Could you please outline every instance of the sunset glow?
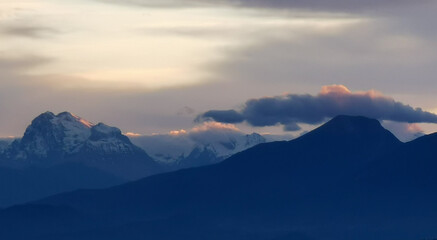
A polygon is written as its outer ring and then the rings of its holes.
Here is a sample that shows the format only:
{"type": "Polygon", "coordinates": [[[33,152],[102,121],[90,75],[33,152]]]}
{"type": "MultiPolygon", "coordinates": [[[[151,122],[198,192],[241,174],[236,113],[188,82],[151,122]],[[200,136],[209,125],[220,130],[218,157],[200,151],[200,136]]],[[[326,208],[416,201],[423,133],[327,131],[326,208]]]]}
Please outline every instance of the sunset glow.
{"type": "MultiPolygon", "coordinates": [[[[14,102],[13,106],[5,106],[2,113],[20,121],[0,120],[3,135],[20,135],[31,117],[48,110],[61,111],[69,110],[94,119],[109,118],[112,123],[142,134],[155,132],[163,133],[178,129],[192,129],[194,116],[213,108],[233,108],[236,103],[263,96],[276,96],[283,92],[296,93],[315,93],[323,86],[320,95],[335,94],[341,96],[349,94],[362,94],[375,99],[384,95],[426,109],[436,109],[432,99],[431,81],[436,68],[430,67],[435,61],[433,39],[425,32],[415,32],[416,19],[409,24],[397,25],[399,17],[407,21],[419,11],[400,6],[397,10],[380,9],[388,12],[383,18],[371,10],[353,11],[348,8],[309,8],[302,4],[286,8],[267,7],[270,3],[256,3],[252,6],[245,2],[226,1],[218,3],[210,1],[162,1],[40,0],[0,1],[0,36],[2,40],[0,47],[0,88],[9,90],[2,94],[4,102],[14,102]],[[130,118],[110,117],[112,112],[134,116],[130,118]],[[190,114],[177,114],[186,106],[193,110],[190,114]],[[151,115],[161,116],[167,120],[159,120],[151,115]]],[[[271,126],[268,131],[282,133],[281,126],[271,126]]],[[[254,130],[243,124],[240,128],[254,130]]],[[[428,10],[419,16],[427,16],[428,10]]],[[[427,125],[426,131],[433,131],[427,125]]]]}

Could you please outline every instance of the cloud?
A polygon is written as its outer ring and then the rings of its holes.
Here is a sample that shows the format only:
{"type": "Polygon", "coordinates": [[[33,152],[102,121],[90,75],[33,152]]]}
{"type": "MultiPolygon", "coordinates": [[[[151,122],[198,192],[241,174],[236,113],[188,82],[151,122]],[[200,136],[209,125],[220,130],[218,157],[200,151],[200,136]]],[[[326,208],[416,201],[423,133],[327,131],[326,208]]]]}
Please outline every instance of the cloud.
{"type": "Polygon", "coordinates": [[[169,135],[173,136],[177,136],[186,135],[187,133],[187,131],[183,129],[179,129],[181,130],[173,130],[169,132],[169,135]]]}
{"type": "Polygon", "coordinates": [[[138,133],[130,132],[125,133],[123,134],[126,135],[126,136],[134,138],[135,137],[141,137],[142,135],[138,133]]]}
{"type": "Polygon", "coordinates": [[[195,113],[196,112],[195,109],[192,108],[187,106],[185,106],[177,112],[177,115],[191,115],[195,113]]]}
{"type": "MultiPolygon", "coordinates": [[[[101,2],[119,4],[126,4],[134,6],[155,7],[185,8],[190,7],[238,7],[253,8],[274,9],[278,9],[282,10],[287,9],[301,9],[323,11],[360,11],[370,9],[378,9],[386,7],[397,6],[401,4],[411,4],[411,0],[304,0],[306,1],[298,0],[128,0],[124,1],[110,0],[96,0],[101,2]]],[[[431,0],[418,0],[413,2],[416,4],[431,2],[431,0]]]]}
{"type": "Polygon", "coordinates": [[[195,133],[211,131],[225,131],[236,132],[240,132],[240,128],[239,130],[235,125],[231,124],[227,124],[218,122],[205,122],[200,125],[194,127],[190,132],[195,133]]]}
{"type": "Polygon", "coordinates": [[[58,31],[52,28],[46,27],[37,26],[25,25],[18,25],[16,26],[7,26],[0,30],[0,32],[4,35],[17,37],[32,38],[43,38],[51,36],[59,33],[58,31]]]}
{"type": "Polygon", "coordinates": [[[201,144],[217,142],[225,142],[234,137],[246,135],[233,124],[216,122],[208,121],[210,122],[204,122],[188,130],[183,129],[170,131],[167,135],[178,138],[185,138],[190,140],[197,144],[201,144]]]}
{"type": "Polygon", "coordinates": [[[424,135],[426,134],[424,132],[418,124],[414,123],[405,123],[389,121],[384,121],[383,120],[382,125],[393,133],[402,141],[406,142],[411,141],[415,139],[424,135]]]}
{"type": "Polygon", "coordinates": [[[195,127],[189,131],[188,135],[190,139],[199,144],[206,143],[213,143],[228,142],[232,139],[236,137],[246,135],[242,131],[232,124],[228,124],[216,122],[205,122],[195,127]]]}
{"type": "MultiPolygon", "coordinates": [[[[296,9],[294,8],[301,9],[317,10],[328,11],[358,11],[377,8],[395,6],[402,4],[408,4],[412,2],[408,0],[308,0],[304,1],[298,0],[231,0],[220,1],[220,2],[235,6],[245,7],[260,8],[283,9],[296,9]]],[[[415,2],[416,4],[419,3],[429,2],[431,0],[420,0],[415,2]]],[[[209,0],[206,2],[211,2],[214,0],[209,0]]]]}
{"type": "MultiPolygon", "coordinates": [[[[234,125],[216,122],[204,122],[187,130],[183,129],[170,131],[168,134],[158,134],[149,136],[145,135],[137,137],[129,136],[134,143],[143,148],[149,153],[155,156],[157,154],[159,155],[164,153],[173,158],[177,158],[182,155],[187,156],[195,146],[202,146],[212,144],[219,144],[231,142],[238,138],[247,135],[234,125]]],[[[272,136],[272,138],[277,137],[279,136],[272,136]]]]}
{"type": "MultiPolygon", "coordinates": [[[[220,74],[221,79],[230,79],[234,82],[241,82],[252,85],[261,85],[264,92],[258,93],[271,95],[292,85],[297,92],[308,92],[316,86],[338,83],[358,89],[376,88],[386,92],[408,94],[434,94],[433,89],[437,88],[437,82],[432,79],[437,73],[435,66],[437,52],[435,38],[427,39],[420,35],[411,35],[412,29],[403,29],[399,26],[393,26],[384,19],[377,19],[360,22],[330,30],[329,27],[313,28],[293,30],[284,30],[285,37],[271,37],[272,33],[264,34],[264,38],[256,35],[257,42],[250,45],[239,46],[225,50],[225,56],[222,60],[211,64],[211,71],[220,74]]],[[[430,28],[428,32],[434,31],[430,28]]]]}
{"type": "Polygon", "coordinates": [[[0,70],[1,70],[0,74],[13,74],[11,73],[17,74],[21,73],[26,70],[35,68],[45,64],[49,63],[53,60],[52,59],[45,57],[34,55],[27,55],[25,56],[5,57],[0,57],[0,70]]]}
{"type": "Polygon", "coordinates": [[[203,119],[209,119],[209,118],[213,119],[218,122],[233,123],[240,123],[245,120],[243,115],[235,110],[211,110],[209,111],[204,113],[195,120],[197,122],[201,121],[203,119]]]}
{"type": "MultiPolygon", "coordinates": [[[[202,144],[205,143],[225,141],[232,137],[246,135],[233,124],[208,121],[195,126],[188,130],[183,129],[175,130],[170,131],[168,134],[158,135],[160,134],[154,136],[170,136],[176,138],[187,138],[196,143],[202,144]]],[[[131,137],[136,137],[140,135],[136,135],[134,136],[128,136],[131,137]]]]}
{"type": "Polygon", "coordinates": [[[203,121],[213,120],[218,122],[231,123],[240,123],[244,121],[253,126],[259,127],[272,126],[280,124],[284,126],[284,130],[289,131],[295,131],[300,129],[298,123],[318,124],[330,118],[340,115],[358,115],[383,120],[412,123],[437,123],[437,115],[429,112],[424,111],[420,108],[415,108],[397,101],[378,92],[373,90],[365,92],[352,92],[343,85],[332,85],[330,86],[324,86],[319,94],[315,96],[307,94],[305,95],[289,94],[281,96],[260,98],[248,100],[240,111],[232,110],[213,110],[205,112],[196,119],[198,121],[205,120],[203,121]]]}

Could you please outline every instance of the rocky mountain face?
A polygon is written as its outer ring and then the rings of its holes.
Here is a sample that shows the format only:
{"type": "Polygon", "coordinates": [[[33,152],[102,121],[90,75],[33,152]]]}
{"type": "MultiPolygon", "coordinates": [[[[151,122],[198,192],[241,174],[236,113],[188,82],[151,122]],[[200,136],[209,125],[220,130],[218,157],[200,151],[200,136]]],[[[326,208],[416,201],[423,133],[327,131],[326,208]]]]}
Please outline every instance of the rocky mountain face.
{"type": "Polygon", "coordinates": [[[46,112],[34,119],[31,124],[26,130],[22,138],[13,142],[9,147],[4,150],[1,159],[1,165],[8,167],[23,168],[31,166],[34,167],[48,167],[69,162],[79,163],[105,171],[118,177],[129,179],[133,179],[153,174],[161,171],[160,166],[148,156],[146,152],[140,148],[132,144],[128,137],[122,134],[118,128],[108,126],[102,123],[94,124],[68,112],[64,112],[57,115],[50,112],[46,112]]]}
{"type": "Polygon", "coordinates": [[[9,147],[10,143],[9,141],[4,140],[0,140],[0,155],[3,154],[4,151],[9,147]]]}
{"type": "Polygon", "coordinates": [[[35,118],[27,128],[22,138],[12,142],[2,141],[0,145],[0,188],[0,207],[33,200],[62,192],[75,190],[81,188],[98,188],[107,187],[170,170],[165,166],[156,162],[142,149],[136,146],[117,128],[108,126],[102,123],[94,124],[70,113],[64,112],[56,115],[50,112],[46,112],[35,118]]]}

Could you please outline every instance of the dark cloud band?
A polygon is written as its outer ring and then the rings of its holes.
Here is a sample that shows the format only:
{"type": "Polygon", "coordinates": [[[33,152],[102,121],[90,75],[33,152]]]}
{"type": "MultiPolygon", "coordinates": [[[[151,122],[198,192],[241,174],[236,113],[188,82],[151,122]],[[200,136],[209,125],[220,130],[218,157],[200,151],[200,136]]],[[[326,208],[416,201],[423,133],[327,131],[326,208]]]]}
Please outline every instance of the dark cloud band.
{"type": "Polygon", "coordinates": [[[234,110],[212,110],[203,114],[196,119],[196,121],[200,121],[204,119],[212,119],[218,122],[231,123],[240,123],[244,121],[245,120],[244,116],[240,113],[234,110]]]}
{"type": "MultiPolygon", "coordinates": [[[[211,7],[224,6],[249,8],[270,9],[303,9],[308,10],[341,12],[346,11],[354,12],[368,9],[372,9],[384,7],[395,6],[402,4],[412,4],[413,2],[409,0],[304,0],[306,1],[300,0],[128,0],[124,1],[108,0],[96,0],[99,1],[103,1],[118,4],[128,4],[134,6],[157,7],[182,8],[193,7],[211,7]]],[[[430,2],[433,0],[416,0],[414,4],[430,2]]]]}
{"type": "Polygon", "coordinates": [[[352,93],[345,87],[340,85],[324,86],[321,91],[317,96],[291,94],[283,96],[254,99],[248,100],[241,111],[231,110],[212,110],[198,116],[197,120],[213,120],[218,122],[231,123],[240,123],[245,121],[251,125],[259,127],[268,126],[273,126],[279,124],[283,125],[285,131],[295,131],[300,129],[297,123],[317,124],[338,115],[358,115],[383,120],[412,123],[437,123],[437,115],[423,110],[419,108],[414,108],[374,91],[352,93]]]}

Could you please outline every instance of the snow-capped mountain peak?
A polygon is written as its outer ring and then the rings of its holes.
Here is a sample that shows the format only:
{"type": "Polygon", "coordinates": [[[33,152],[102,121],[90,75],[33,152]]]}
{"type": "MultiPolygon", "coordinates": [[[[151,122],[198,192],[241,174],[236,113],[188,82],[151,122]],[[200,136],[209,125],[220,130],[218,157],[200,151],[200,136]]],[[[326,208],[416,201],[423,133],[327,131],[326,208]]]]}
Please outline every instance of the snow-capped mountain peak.
{"type": "Polygon", "coordinates": [[[245,145],[245,147],[251,147],[261,143],[265,143],[267,140],[261,135],[257,133],[253,133],[245,136],[246,140],[245,145]]]}
{"type": "Polygon", "coordinates": [[[168,170],[154,161],[145,151],[131,143],[128,137],[122,134],[122,132],[119,128],[109,126],[103,123],[94,124],[82,118],[68,112],[63,112],[56,115],[51,112],[45,112],[34,119],[27,128],[22,138],[16,140],[7,146],[4,151],[0,149],[0,166],[11,167],[20,169],[35,168],[48,168],[71,163],[98,169],[124,179],[135,179],[168,170]]]}
{"type": "Polygon", "coordinates": [[[40,158],[44,158],[54,154],[57,155],[70,154],[78,151],[83,144],[91,135],[91,129],[94,125],[88,121],[85,120],[68,112],[63,112],[56,115],[51,112],[45,112],[34,119],[31,124],[26,130],[20,144],[22,148],[26,153],[26,154],[40,158]]]}
{"type": "Polygon", "coordinates": [[[116,138],[118,137],[123,134],[122,133],[121,130],[115,127],[112,127],[107,125],[103,123],[98,123],[98,124],[92,127],[92,137],[93,139],[104,138],[116,138]]]}
{"type": "Polygon", "coordinates": [[[260,135],[256,133],[244,135],[230,137],[227,141],[214,142],[208,143],[204,146],[208,149],[216,154],[216,156],[222,158],[226,158],[234,154],[247,149],[261,143],[265,143],[266,139],[260,135]]]}
{"type": "Polygon", "coordinates": [[[56,158],[58,159],[70,155],[76,154],[82,151],[95,151],[101,153],[126,153],[136,151],[135,147],[126,136],[123,135],[120,129],[101,123],[96,125],[86,120],[68,112],[63,112],[56,115],[51,112],[45,112],[34,119],[26,130],[22,139],[11,145],[9,155],[13,158],[26,159],[30,158],[35,159],[56,158]]]}
{"type": "Polygon", "coordinates": [[[63,123],[68,122],[80,123],[82,125],[88,128],[90,128],[94,126],[94,124],[80,117],[68,112],[62,112],[55,116],[58,119],[63,123]]]}
{"type": "Polygon", "coordinates": [[[98,152],[105,154],[130,153],[134,152],[136,148],[131,142],[128,137],[122,134],[121,130],[115,127],[109,126],[103,123],[99,123],[91,128],[91,134],[86,144],[87,151],[91,151],[98,152]]]}

